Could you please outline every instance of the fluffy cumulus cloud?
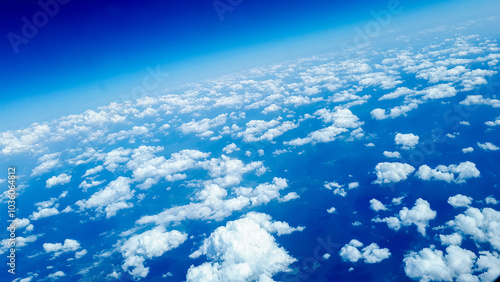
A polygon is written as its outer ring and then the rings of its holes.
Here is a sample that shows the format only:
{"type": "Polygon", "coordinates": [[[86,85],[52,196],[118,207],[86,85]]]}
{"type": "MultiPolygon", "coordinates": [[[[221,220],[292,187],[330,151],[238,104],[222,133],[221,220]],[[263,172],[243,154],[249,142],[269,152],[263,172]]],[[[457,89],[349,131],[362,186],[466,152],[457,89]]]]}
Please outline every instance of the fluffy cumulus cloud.
{"type": "Polygon", "coordinates": [[[350,130],[347,129],[357,128],[350,133],[357,138],[363,136],[362,129],[359,127],[365,123],[359,121],[359,118],[346,108],[335,108],[334,110],[324,109],[317,110],[314,114],[324,121],[324,123],[333,124],[321,129],[311,132],[305,138],[297,138],[284,143],[293,146],[300,146],[311,143],[313,144],[331,142],[335,140],[337,136],[350,130]]]}
{"type": "Polygon", "coordinates": [[[446,248],[446,255],[444,255],[442,251],[435,249],[433,245],[429,248],[425,248],[417,252],[411,252],[404,257],[404,268],[407,276],[413,279],[420,279],[420,281],[455,281],[478,281],[478,279],[472,276],[473,267],[477,256],[472,252],[455,245],[452,245],[446,248]]]}
{"type": "Polygon", "coordinates": [[[349,243],[342,247],[339,253],[343,261],[357,262],[358,260],[363,259],[365,263],[373,264],[374,263],[378,263],[385,259],[389,258],[391,254],[388,248],[380,248],[375,242],[369,245],[360,250],[357,248],[361,248],[364,244],[359,241],[353,238],[349,243]]]}
{"type": "Polygon", "coordinates": [[[470,206],[463,214],[459,214],[452,220],[447,223],[447,225],[453,228],[457,232],[463,236],[472,238],[476,243],[480,244],[489,243],[492,247],[498,251],[500,251],[500,212],[490,208],[485,208],[481,210],[470,206]]]}
{"type": "Polygon", "coordinates": [[[188,149],[173,153],[169,159],[167,159],[163,156],[156,156],[155,154],[164,150],[164,148],[160,146],[141,146],[138,148],[133,150],[132,156],[125,166],[129,169],[133,171],[133,182],[139,182],[141,183],[137,186],[142,189],[147,189],[156,184],[162,179],[169,181],[181,180],[186,178],[186,174],[183,173],[184,171],[198,167],[201,165],[201,160],[206,158],[211,154],[188,149]]]}
{"type": "Polygon", "coordinates": [[[129,200],[133,197],[134,193],[130,188],[130,184],[131,180],[128,178],[120,176],[115,180],[111,182],[103,189],[99,191],[92,195],[89,199],[85,200],[80,200],[75,203],[82,209],[95,209],[96,212],[101,213],[106,213],[107,218],[114,216],[118,210],[132,207],[132,204],[126,201],[129,200]]]}
{"type": "Polygon", "coordinates": [[[370,203],[370,208],[375,211],[386,210],[387,210],[387,208],[383,203],[378,200],[374,198],[369,201],[370,203]]]}
{"type": "Polygon", "coordinates": [[[387,112],[386,110],[379,108],[373,109],[370,113],[373,119],[380,120],[391,118],[393,119],[400,116],[406,116],[407,113],[417,108],[418,108],[418,104],[414,102],[411,103],[398,106],[397,106],[391,109],[387,112]]]}
{"type": "Polygon", "coordinates": [[[58,209],[54,207],[50,208],[46,208],[38,207],[38,210],[34,212],[33,213],[30,217],[32,220],[36,220],[52,216],[59,214],[59,213],[58,209]]]}
{"type": "Polygon", "coordinates": [[[298,125],[290,121],[285,121],[281,123],[279,119],[274,119],[270,121],[258,120],[253,120],[249,121],[246,125],[246,129],[238,133],[236,137],[242,137],[244,142],[256,142],[265,140],[270,141],[279,136],[290,130],[294,129],[298,127],[298,125]]]}
{"type": "Polygon", "coordinates": [[[426,235],[426,229],[429,225],[429,221],[434,219],[437,215],[436,211],[432,210],[429,203],[422,199],[417,199],[413,208],[409,210],[407,207],[403,207],[396,216],[384,218],[375,218],[371,221],[378,222],[386,222],[389,228],[397,231],[403,226],[407,226],[414,225],[417,227],[417,231],[424,236],[426,235]]]}
{"type": "Polygon", "coordinates": [[[408,164],[396,162],[384,162],[376,164],[375,171],[377,178],[373,183],[379,184],[383,184],[399,182],[407,179],[408,175],[414,172],[415,168],[408,164]]]}
{"type": "Polygon", "coordinates": [[[472,198],[464,195],[458,194],[457,195],[449,197],[447,202],[451,205],[456,208],[459,207],[468,207],[472,202],[472,198]]]}
{"type": "Polygon", "coordinates": [[[189,219],[194,220],[198,219],[209,220],[207,219],[221,220],[232,214],[235,211],[241,210],[248,206],[255,206],[265,204],[275,199],[280,199],[280,191],[288,187],[287,179],[275,177],[272,182],[261,183],[254,188],[250,187],[239,187],[235,188],[233,197],[228,197],[228,192],[217,184],[206,184],[202,190],[196,193],[196,202],[192,202],[186,205],[176,206],[165,210],[159,214],[141,217],[136,223],[143,224],[153,223],[166,225],[169,224],[179,222],[189,219]]]}
{"type": "Polygon", "coordinates": [[[51,154],[47,154],[39,158],[39,162],[42,163],[36,167],[32,170],[32,172],[31,176],[38,176],[51,171],[54,168],[59,167],[61,163],[59,159],[57,157],[61,154],[59,153],[55,153],[51,154]]]}
{"type": "Polygon", "coordinates": [[[482,149],[486,151],[495,151],[500,150],[500,148],[499,147],[495,145],[490,142],[481,143],[477,142],[477,145],[482,149]]]}
{"type": "Polygon", "coordinates": [[[52,186],[63,185],[69,183],[71,180],[71,175],[68,175],[64,173],[57,176],[54,176],[50,178],[46,181],[46,187],[49,188],[54,187],[52,186]]]}
{"type": "Polygon", "coordinates": [[[398,152],[397,151],[393,152],[388,151],[384,151],[383,154],[385,157],[390,158],[401,158],[401,154],[398,152]]]}
{"type": "Polygon", "coordinates": [[[145,278],[149,272],[149,267],[144,266],[145,259],[150,259],[161,256],[166,252],[179,246],[187,240],[187,234],[179,231],[166,231],[165,227],[161,226],[158,226],[150,230],[137,235],[135,235],[126,240],[119,248],[125,260],[122,266],[123,270],[128,272],[133,276],[137,278],[145,278]]]}
{"type": "Polygon", "coordinates": [[[62,271],[57,271],[53,273],[49,275],[48,274],[48,278],[50,278],[52,280],[56,280],[62,277],[66,276],[66,274],[62,271]]]}
{"type": "Polygon", "coordinates": [[[396,90],[390,93],[384,95],[379,98],[378,100],[384,100],[395,99],[402,96],[406,96],[407,95],[416,92],[413,90],[409,89],[406,87],[398,87],[396,90]]]}
{"type": "Polygon", "coordinates": [[[407,150],[414,148],[418,143],[419,141],[419,136],[415,135],[411,133],[407,134],[397,133],[395,137],[395,144],[403,146],[400,148],[407,150]]]}
{"type": "Polygon", "coordinates": [[[500,125],[500,116],[498,117],[493,121],[489,121],[485,122],[485,125],[492,127],[494,127],[500,125]]]}
{"type": "Polygon", "coordinates": [[[461,163],[457,165],[451,165],[447,166],[443,165],[438,165],[435,169],[431,169],[429,166],[425,165],[420,166],[418,171],[414,175],[423,180],[440,180],[448,182],[465,183],[467,179],[480,177],[480,171],[476,167],[475,163],[468,161],[461,163]]]}
{"type": "Polygon", "coordinates": [[[468,95],[465,100],[461,101],[460,104],[469,106],[474,105],[488,105],[496,108],[500,107],[500,100],[497,99],[485,98],[484,99],[482,95],[468,95]]]}
{"type": "Polygon", "coordinates": [[[450,84],[438,84],[440,85],[432,86],[430,87],[422,91],[421,91],[423,95],[422,99],[426,100],[431,99],[440,99],[445,98],[452,97],[456,95],[457,91],[454,87],[449,85],[450,84]]]}
{"type": "Polygon", "coordinates": [[[195,133],[202,136],[208,132],[214,133],[209,129],[220,126],[226,123],[227,118],[227,114],[220,114],[220,115],[212,119],[210,119],[206,118],[199,121],[193,121],[186,123],[184,123],[179,126],[179,130],[184,134],[195,133]]]}
{"type": "Polygon", "coordinates": [[[219,158],[213,158],[209,160],[204,161],[199,164],[202,168],[206,169],[212,178],[211,180],[207,181],[207,183],[215,183],[225,188],[226,187],[235,186],[239,184],[242,180],[244,174],[254,171],[257,175],[261,175],[265,173],[266,169],[261,161],[256,161],[246,164],[242,161],[238,159],[228,157],[223,155],[219,158]]]}
{"type": "Polygon", "coordinates": [[[326,123],[333,123],[335,126],[343,128],[355,128],[363,125],[363,122],[359,121],[359,118],[355,115],[347,108],[337,108],[332,111],[328,109],[323,109],[317,110],[314,114],[324,121],[326,123]]]}
{"type": "Polygon", "coordinates": [[[252,212],[237,220],[228,222],[225,226],[217,228],[203,243],[199,249],[190,255],[191,258],[197,258],[203,255],[210,261],[197,266],[190,266],[186,276],[186,281],[273,281],[271,277],[278,273],[292,271],[288,266],[297,260],[290,256],[287,251],[278,245],[272,233],[288,234],[296,230],[284,222],[271,221],[270,215],[252,212]]]}
{"type": "Polygon", "coordinates": [[[474,148],[472,147],[466,147],[468,148],[463,148],[462,151],[464,153],[470,153],[474,151],[474,148]]]}
{"type": "Polygon", "coordinates": [[[311,143],[313,144],[320,143],[324,143],[331,142],[335,140],[337,136],[344,132],[349,131],[344,128],[340,128],[332,125],[313,132],[309,133],[307,137],[303,138],[297,138],[285,143],[292,146],[300,146],[311,143]]]}
{"type": "Polygon", "coordinates": [[[44,242],[43,247],[46,253],[54,253],[54,257],[56,257],[64,253],[77,251],[80,247],[80,243],[78,241],[71,239],[66,239],[63,244],[61,243],[45,243],[44,242]]]}
{"type": "Polygon", "coordinates": [[[227,154],[229,154],[235,151],[241,150],[237,147],[237,145],[233,143],[232,143],[228,145],[223,148],[222,151],[226,153],[227,154]]]}
{"type": "MultiPolygon", "coordinates": [[[[37,240],[38,236],[34,235],[29,235],[31,236],[24,237],[20,236],[16,236],[16,247],[19,249],[25,246],[29,243],[31,243],[37,240]]],[[[9,239],[4,239],[0,241],[0,255],[5,253],[6,252],[11,249],[12,246],[10,244],[9,239]]]]}

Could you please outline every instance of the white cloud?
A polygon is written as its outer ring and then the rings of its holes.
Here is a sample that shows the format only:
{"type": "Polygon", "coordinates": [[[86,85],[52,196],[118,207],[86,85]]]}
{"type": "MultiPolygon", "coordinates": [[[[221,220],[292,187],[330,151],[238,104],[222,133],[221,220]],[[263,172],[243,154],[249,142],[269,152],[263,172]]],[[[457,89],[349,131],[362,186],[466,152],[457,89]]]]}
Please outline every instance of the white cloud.
{"type": "Polygon", "coordinates": [[[414,109],[418,108],[418,104],[414,102],[410,102],[412,103],[397,106],[389,110],[389,113],[386,113],[386,110],[379,108],[373,109],[370,113],[373,119],[380,120],[391,118],[393,119],[402,115],[405,116],[409,112],[414,109]]]}
{"type": "Polygon", "coordinates": [[[480,171],[476,168],[475,164],[469,161],[460,163],[459,165],[451,165],[447,166],[443,165],[438,165],[435,169],[431,169],[429,166],[425,165],[420,166],[418,171],[414,174],[419,178],[426,181],[431,180],[440,180],[445,181],[449,183],[453,181],[453,182],[458,183],[465,183],[467,179],[480,177],[480,171]]]}
{"type": "Polygon", "coordinates": [[[498,253],[494,252],[490,253],[490,252],[483,251],[479,252],[480,256],[476,262],[478,271],[485,271],[478,277],[483,281],[493,281],[500,276],[500,257],[498,253]]]}
{"type": "Polygon", "coordinates": [[[259,120],[252,120],[246,123],[246,129],[243,131],[238,133],[236,137],[242,137],[244,142],[256,142],[264,140],[271,141],[275,138],[282,135],[287,131],[297,128],[299,124],[296,124],[290,121],[285,121],[282,123],[277,119],[269,121],[259,120]]]}
{"type": "MultiPolygon", "coordinates": [[[[280,232],[281,228],[276,227],[289,224],[282,222],[272,222],[268,215],[256,213],[250,213],[245,216],[237,220],[228,222],[226,225],[218,228],[205,240],[199,249],[189,256],[192,258],[197,258],[204,254],[210,261],[197,266],[191,266],[188,271],[186,277],[186,281],[272,281],[271,277],[277,273],[291,271],[289,265],[297,261],[275,242],[275,238],[270,234],[280,232]]],[[[284,234],[288,234],[291,230],[287,230],[284,234]]]]}
{"type": "Polygon", "coordinates": [[[184,134],[194,133],[201,134],[208,132],[211,129],[222,125],[226,123],[227,118],[227,114],[220,114],[220,115],[212,119],[210,119],[206,118],[199,121],[194,121],[194,120],[190,122],[181,124],[179,127],[180,131],[184,134]]]}
{"type": "Polygon", "coordinates": [[[268,113],[277,111],[281,109],[281,107],[275,104],[271,104],[262,111],[263,114],[268,114],[268,113]]]}
{"type": "Polygon", "coordinates": [[[126,201],[131,199],[135,192],[130,190],[130,184],[131,180],[128,178],[120,176],[115,180],[111,182],[103,189],[99,191],[92,195],[89,199],[85,200],[80,200],[75,203],[82,209],[86,209],[95,208],[95,211],[99,213],[106,213],[107,218],[114,216],[118,210],[132,207],[131,204],[126,203],[126,201]]]}
{"type": "Polygon", "coordinates": [[[359,187],[359,183],[357,182],[350,182],[352,183],[348,183],[348,189],[354,189],[359,187]]]}
{"type": "Polygon", "coordinates": [[[82,177],[87,177],[87,176],[95,174],[100,172],[105,168],[101,165],[98,165],[98,166],[94,168],[88,169],[82,177]]]}
{"type": "Polygon", "coordinates": [[[500,250],[500,232],[498,232],[498,228],[500,225],[500,212],[490,208],[484,208],[482,211],[476,208],[470,207],[463,213],[456,216],[454,220],[449,221],[446,225],[453,227],[458,232],[464,236],[468,236],[478,243],[489,243],[495,250],[500,250]]]}
{"type": "Polygon", "coordinates": [[[472,202],[472,198],[459,194],[456,195],[448,198],[448,203],[454,207],[456,208],[459,207],[468,207],[472,202]]]}
{"type": "Polygon", "coordinates": [[[365,263],[373,264],[374,263],[378,263],[385,259],[387,259],[391,254],[387,248],[382,249],[375,243],[373,243],[359,251],[358,249],[364,245],[360,241],[353,239],[347,244],[341,248],[339,254],[344,261],[356,262],[360,259],[363,259],[365,263]]]}
{"type": "Polygon", "coordinates": [[[60,278],[61,277],[63,277],[67,275],[62,271],[58,271],[56,272],[49,275],[48,274],[48,278],[50,278],[56,280],[60,278]]]}
{"type": "Polygon", "coordinates": [[[485,198],[485,200],[486,204],[491,204],[495,205],[499,203],[493,196],[489,196],[485,198]]]}
{"type": "Polygon", "coordinates": [[[75,252],[75,259],[79,259],[86,255],[89,252],[85,249],[83,249],[83,250],[75,252]]]}
{"type": "Polygon", "coordinates": [[[148,189],[153,185],[157,183],[162,179],[169,181],[181,180],[186,178],[186,174],[181,173],[187,170],[195,168],[203,164],[198,160],[207,158],[210,154],[201,152],[196,150],[185,149],[175,153],[172,153],[170,159],[167,159],[163,156],[158,157],[154,154],[164,150],[164,148],[160,146],[141,146],[135,150],[134,148],[130,161],[127,162],[126,167],[133,171],[133,182],[142,182],[138,187],[142,189],[148,189]]]}
{"type": "Polygon", "coordinates": [[[417,145],[419,140],[419,136],[412,134],[413,133],[405,134],[397,133],[395,137],[395,143],[398,145],[402,145],[402,149],[403,149],[407,150],[412,149],[417,145]]]}
{"type": "Polygon", "coordinates": [[[59,153],[55,153],[51,154],[47,154],[39,158],[39,162],[41,162],[41,164],[36,167],[32,170],[32,172],[31,176],[38,176],[43,174],[49,172],[55,168],[60,166],[61,164],[59,159],[57,157],[61,154],[59,153]]]}
{"type": "Polygon", "coordinates": [[[30,220],[26,218],[21,218],[23,219],[17,218],[10,224],[15,224],[17,230],[21,229],[30,225],[30,220]]]}
{"type": "Polygon", "coordinates": [[[391,162],[384,162],[376,164],[375,171],[378,179],[373,182],[379,184],[385,184],[395,182],[399,182],[407,179],[408,175],[412,173],[415,169],[414,167],[408,164],[401,163],[395,162],[389,163],[391,162]]]}
{"type": "Polygon", "coordinates": [[[381,202],[378,200],[374,198],[369,201],[370,203],[370,208],[375,211],[386,210],[387,210],[386,206],[381,202]]]}
{"type": "Polygon", "coordinates": [[[344,132],[349,131],[344,128],[340,128],[332,125],[313,132],[309,133],[307,137],[303,138],[297,138],[284,143],[293,146],[301,146],[310,143],[325,143],[333,141],[336,139],[336,136],[344,132]]]}
{"type": "Polygon", "coordinates": [[[331,123],[337,127],[344,128],[355,128],[360,126],[364,124],[364,122],[360,122],[358,117],[352,113],[349,109],[345,108],[336,108],[333,112],[328,109],[321,109],[316,111],[313,115],[316,115],[326,123],[331,123]]]}
{"type": "Polygon", "coordinates": [[[277,200],[280,202],[288,202],[288,201],[300,198],[300,196],[295,192],[291,192],[282,197],[277,200]]]}
{"type": "Polygon", "coordinates": [[[447,254],[444,256],[442,251],[435,249],[433,245],[429,248],[425,248],[418,252],[411,252],[405,256],[404,261],[405,267],[405,271],[408,277],[422,281],[453,281],[455,277],[458,281],[476,281],[478,280],[463,280],[471,277],[471,275],[475,260],[477,256],[472,252],[455,245],[452,245],[446,248],[447,254]]]}
{"type": "Polygon", "coordinates": [[[150,259],[154,257],[160,257],[166,252],[177,247],[186,241],[187,237],[187,234],[176,230],[167,232],[164,226],[158,226],[152,229],[131,237],[122,244],[119,249],[125,259],[125,262],[122,266],[123,270],[128,272],[137,278],[145,278],[149,272],[149,267],[144,267],[144,263],[145,259],[150,259]]]}
{"type": "Polygon", "coordinates": [[[1,132],[0,137],[0,143],[1,153],[8,155],[25,152],[31,152],[38,153],[41,149],[40,140],[49,136],[51,131],[50,127],[46,124],[34,124],[30,127],[22,130],[1,132]]]}
{"type": "Polygon", "coordinates": [[[141,217],[136,223],[143,224],[153,223],[166,225],[171,223],[180,222],[187,219],[202,219],[206,220],[211,219],[220,220],[232,214],[233,211],[240,210],[248,206],[255,206],[267,203],[274,199],[279,199],[281,190],[288,187],[287,180],[283,178],[274,177],[272,183],[263,183],[254,188],[248,187],[240,187],[234,188],[234,197],[230,198],[226,198],[228,192],[217,184],[213,184],[206,183],[204,189],[195,194],[198,202],[192,202],[186,205],[172,207],[156,215],[146,216],[141,217]]]}
{"type": "MultiPolygon", "coordinates": [[[[24,237],[20,236],[16,236],[16,246],[18,249],[23,247],[27,245],[29,243],[31,243],[37,240],[38,237],[35,235],[29,235],[31,236],[24,237]]],[[[9,239],[4,239],[0,241],[1,248],[0,246],[0,255],[10,250],[11,246],[9,242],[9,239]]]]}
{"type": "Polygon", "coordinates": [[[435,218],[437,214],[436,211],[432,210],[429,203],[423,199],[419,198],[412,209],[408,209],[407,207],[403,207],[399,212],[398,217],[390,217],[381,219],[377,217],[371,220],[374,222],[386,222],[389,228],[397,231],[403,226],[409,226],[413,224],[416,225],[418,232],[425,236],[426,234],[426,229],[429,223],[429,221],[435,218]]]}
{"type": "Polygon", "coordinates": [[[394,152],[384,151],[383,153],[385,157],[392,158],[401,158],[401,154],[400,153],[396,151],[394,152]]]}
{"type": "Polygon", "coordinates": [[[432,86],[420,92],[423,94],[422,100],[434,99],[440,99],[450,97],[452,97],[456,95],[457,91],[454,87],[449,85],[450,84],[438,84],[440,85],[432,86]]]}
{"type": "Polygon", "coordinates": [[[334,207],[332,207],[328,209],[327,208],[327,212],[331,214],[336,212],[336,208],[334,207]]]}
{"type": "Polygon", "coordinates": [[[44,243],[43,246],[45,252],[50,253],[54,253],[54,257],[56,257],[64,253],[70,252],[74,252],[80,248],[80,244],[78,241],[71,239],[65,239],[64,244],[58,243],[44,243]]]}
{"type": "Polygon", "coordinates": [[[119,164],[126,162],[129,160],[128,155],[133,151],[130,149],[125,149],[121,147],[118,148],[113,150],[106,154],[105,153],[104,161],[104,165],[106,169],[112,172],[114,172],[119,166],[119,164]]]}
{"type": "Polygon", "coordinates": [[[232,143],[228,145],[223,148],[222,151],[228,154],[232,153],[233,151],[237,151],[241,150],[235,145],[237,144],[232,143]]]}
{"type": "Polygon", "coordinates": [[[446,235],[440,234],[439,236],[440,240],[443,245],[460,245],[463,239],[463,238],[460,234],[456,233],[452,233],[454,234],[446,235]]]}
{"type": "Polygon", "coordinates": [[[57,208],[43,208],[39,207],[37,212],[33,212],[33,214],[29,217],[33,220],[37,220],[39,219],[48,217],[59,214],[59,210],[58,212],[57,208]]]}
{"type": "Polygon", "coordinates": [[[462,151],[464,153],[469,153],[474,151],[474,148],[472,147],[466,147],[468,148],[463,148],[462,151]]]}
{"type": "Polygon", "coordinates": [[[495,151],[500,150],[500,148],[497,146],[489,142],[481,143],[477,142],[477,145],[482,149],[486,151],[495,151]]]}
{"type": "Polygon", "coordinates": [[[489,105],[496,108],[500,107],[500,100],[496,99],[485,98],[484,99],[482,95],[468,95],[465,100],[461,101],[460,104],[469,106],[472,105],[489,105]]]}
{"type": "Polygon", "coordinates": [[[242,180],[245,173],[256,170],[256,174],[260,175],[262,173],[266,171],[261,161],[256,161],[246,164],[242,161],[238,159],[228,157],[222,154],[221,158],[213,158],[207,161],[199,162],[201,167],[208,170],[210,175],[213,179],[206,182],[209,183],[215,183],[223,187],[228,187],[238,185],[242,180]]]}
{"type": "Polygon", "coordinates": [[[64,173],[57,176],[54,176],[50,178],[46,181],[46,188],[50,188],[57,185],[63,185],[69,183],[71,180],[71,175],[68,175],[64,173]]]}
{"type": "Polygon", "coordinates": [[[395,99],[401,96],[406,96],[406,95],[414,93],[416,91],[407,88],[405,87],[398,87],[396,90],[390,93],[384,95],[378,99],[379,101],[384,100],[395,99]]]}
{"type": "Polygon", "coordinates": [[[92,187],[97,186],[105,182],[103,181],[97,181],[95,180],[88,182],[85,180],[77,187],[82,188],[85,190],[92,187]]]}
{"type": "Polygon", "coordinates": [[[500,116],[496,118],[495,121],[489,121],[485,122],[486,125],[492,127],[500,125],[500,116]]]}

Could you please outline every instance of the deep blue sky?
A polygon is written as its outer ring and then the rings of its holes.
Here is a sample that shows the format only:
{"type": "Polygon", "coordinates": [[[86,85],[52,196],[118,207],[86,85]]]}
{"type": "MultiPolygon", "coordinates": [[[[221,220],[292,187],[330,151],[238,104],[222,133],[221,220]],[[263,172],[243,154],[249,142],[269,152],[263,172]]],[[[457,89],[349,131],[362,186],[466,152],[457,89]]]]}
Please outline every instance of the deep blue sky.
{"type": "MultiPolygon", "coordinates": [[[[146,74],[146,68],[159,66],[171,74],[162,86],[171,87],[185,81],[190,81],[284,58],[307,50],[299,39],[308,35],[349,26],[372,19],[371,11],[378,11],[386,8],[388,1],[370,1],[356,0],[348,1],[244,0],[230,12],[224,13],[224,21],[220,20],[212,0],[182,1],[148,0],[144,1],[130,0],[108,1],[88,0],[84,1],[72,0],[59,7],[59,11],[25,44],[20,44],[16,54],[7,36],[11,32],[21,36],[24,16],[32,22],[33,15],[42,10],[36,1],[3,0],[0,12],[0,75],[1,79],[0,106],[2,123],[0,130],[11,129],[37,121],[44,121],[64,114],[75,113],[115,99],[120,93],[129,92],[146,74]],[[262,51],[263,46],[274,46],[274,53],[262,51]],[[295,46],[286,40],[296,40],[295,46]]],[[[433,5],[449,5],[448,1],[402,1],[405,9],[403,14],[412,11],[432,9],[433,5]]],[[[317,43],[310,46],[318,48],[317,43]]]]}

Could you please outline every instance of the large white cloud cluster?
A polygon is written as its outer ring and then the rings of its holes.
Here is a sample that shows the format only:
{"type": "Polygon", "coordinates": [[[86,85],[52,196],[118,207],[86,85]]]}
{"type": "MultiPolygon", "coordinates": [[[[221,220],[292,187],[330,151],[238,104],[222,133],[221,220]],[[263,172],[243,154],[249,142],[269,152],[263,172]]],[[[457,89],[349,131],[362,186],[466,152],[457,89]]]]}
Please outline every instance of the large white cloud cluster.
{"type": "Polygon", "coordinates": [[[373,219],[372,221],[377,222],[386,222],[389,228],[397,231],[403,226],[409,226],[413,224],[417,227],[417,231],[424,236],[426,235],[426,229],[429,225],[429,221],[434,219],[437,215],[436,211],[432,210],[429,203],[425,200],[421,198],[417,199],[413,208],[409,210],[407,207],[403,207],[399,212],[397,216],[389,217],[380,219],[379,217],[373,219]]]}
{"type": "Polygon", "coordinates": [[[382,162],[377,164],[375,168],[375,172],[378,178],[373,183],[379,184],[383,184],[399,182],[407,179],[408,175],[414,172],[415,168],[408,164],[396,162],[382,162]]]}
{"type": "Polygon", "coordinates": [[[419,136],[415,135],[411,133],[407,134],[397,133],[395,137],[395,143],[402,146],[402,149],[408,150],[413,148],[418,144],[419,140],[419,136]]]}
{"type": "Polygon", "coordinates": [[[360,250],[357,248],[361,248],[364,244],[359,241],[354,239],[347,244],[341,248],[339,254],[344,261],[356,262],[361,259],[366,263],[372,264],[374,263],[378,263],[385,259],[389,258],[391,254],[388,248],[380,248],[375,242],[369,245],[360,250]]]}
{"type": "Polygon", "coordinates": [[[273,281],[271,277],[277,273],[292,271],[288,266],[297,260],[290,256],[286,250],[279,246],[272,234],[289,234],[299,229],[291,227],[286,223],[271,221],[271,217],[265,214],[252,212],[237,220],[228,222],[225,226],[217,228],[190,257],[195,258],[205,255],[209,261],[197,266],[190,266],[186,276],[186,281],[273,281]]]}
{"type": "Polygon", "coordinates": [[[448,182],[463,183],[468,179],[472,178],[476,178],[480,176],[480,171],[476,167],[475,163],[468,161],[461,163],[457,165],[452,165],[454,164],[448,166],[442,165],[437,166],[435,169],[431,169],[429,166],[425,165],[420,166],[418,170],[414,175],[423,180],[440,180],[448,182]]]}
{"type": "Polygon", "coordinates": [[[166,231],[166,228],[162,226],[158,226],[152,229],[131,237],[124,242],[119,248],[125,260],[122,266],[123,270],[138,278],[145,278],[149,272],[149,267],[144,266],[145,259],[150,259],[161,256],[166,252],[179,246],[187,240],[187,233],[180,232],[175,230],[171,231],[166,231]]]}

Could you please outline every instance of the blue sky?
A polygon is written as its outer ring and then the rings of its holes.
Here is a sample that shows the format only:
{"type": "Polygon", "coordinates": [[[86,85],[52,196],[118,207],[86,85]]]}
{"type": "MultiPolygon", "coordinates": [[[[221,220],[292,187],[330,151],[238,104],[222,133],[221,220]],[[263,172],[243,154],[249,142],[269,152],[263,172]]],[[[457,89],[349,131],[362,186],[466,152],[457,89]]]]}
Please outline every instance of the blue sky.
{"type": "MultiPolygon", "coordinates": [[[[33,1],[4,1],[3,8],[0,14],[2,39],[0,43],[2,88],[0,108],[2,121],[16,115],[8,124],[3,124],[0,129],[10,129],[28,125],[35,121],[44,121],[66,114],[75,113],[113,101],[121,94],[129,92],[147,75],[146,68],[159,66],[170,75],[157,90],[187,82],[257,65],[273,62],[320,48],[327,43],[338,42],[331,37],[323,37],[320,44],[318,37],[323,32],[344,30],[344,37],[352,32],[352,26],[374,18],[370,12],[386,9],[389,1],[242,1],[230,11],[224,12],[222,21],[214,6],[215,1],[149,1],[139,4],[135,1],[81,1],[73,0],[59,7],[59,11],[46,22],[26,44],[22,43],[14,48],[8,35],[12,33],[22,36],[23,16],[32,22],[34,15],[43,9],[33,1]]],[[[450,10],[450,1],[402,1],[405,16],[414,11],[425,11],[432,19],[432,11],[437,4],[444,5],[450,10]]],[[[454,6],[460,3],[470,11],[470,1],[454,2],[454,6]]],[[[473,7],[480,6],[491,1],[476,2],[473,7]]],[[[421,18],[410,22],[416,25],[421,18]]]]}
{"type": "MultiPolygon", "coordinates": [[[[402,2],[403,10],[392,18],[387,27],[369,37],[370,45],[349,52],[321,53],[341,50],[342,43],[354,44],[358,31],[377,24],[371,12],[382,13],[390,2],[350,2],[349,6],[319,1],[303,6],[289,2],[242,2],[221,21],[210,0],[194,6],[170,6],[149,1],[146,7],[70,2],[47,25],[15,53],[7,38],[22,28],[22,18],[39,12],[36,6],[10,7],[0,18],[7,22],[3,44],[0,140],[0,170],[14,164],[18,172],[17,281],[67,281],[86,280],[207,281],[213,272],[220,281],[253,281],[272,277],[280,281],[405,281],[411,279],[474,281],[474,276],[492,282],[500,273],[500,237],[495,228],[500,225],[498,191],[500,142],[499,89],[500,54],[499,1],[402,2]],[[123,103],[140,86],[157,95],[123,103]],[[165,91],[169,87],[206,78],[200,83],[165,91]]],[[[0,237],[0,257],[12,251],[7,241],[0,237]]],[[[0,281],[11,281],[15,277],[4,271],[0,281]]],[[[6,187],[8,180],[0,177],[0,186],[6,187]]]]}

